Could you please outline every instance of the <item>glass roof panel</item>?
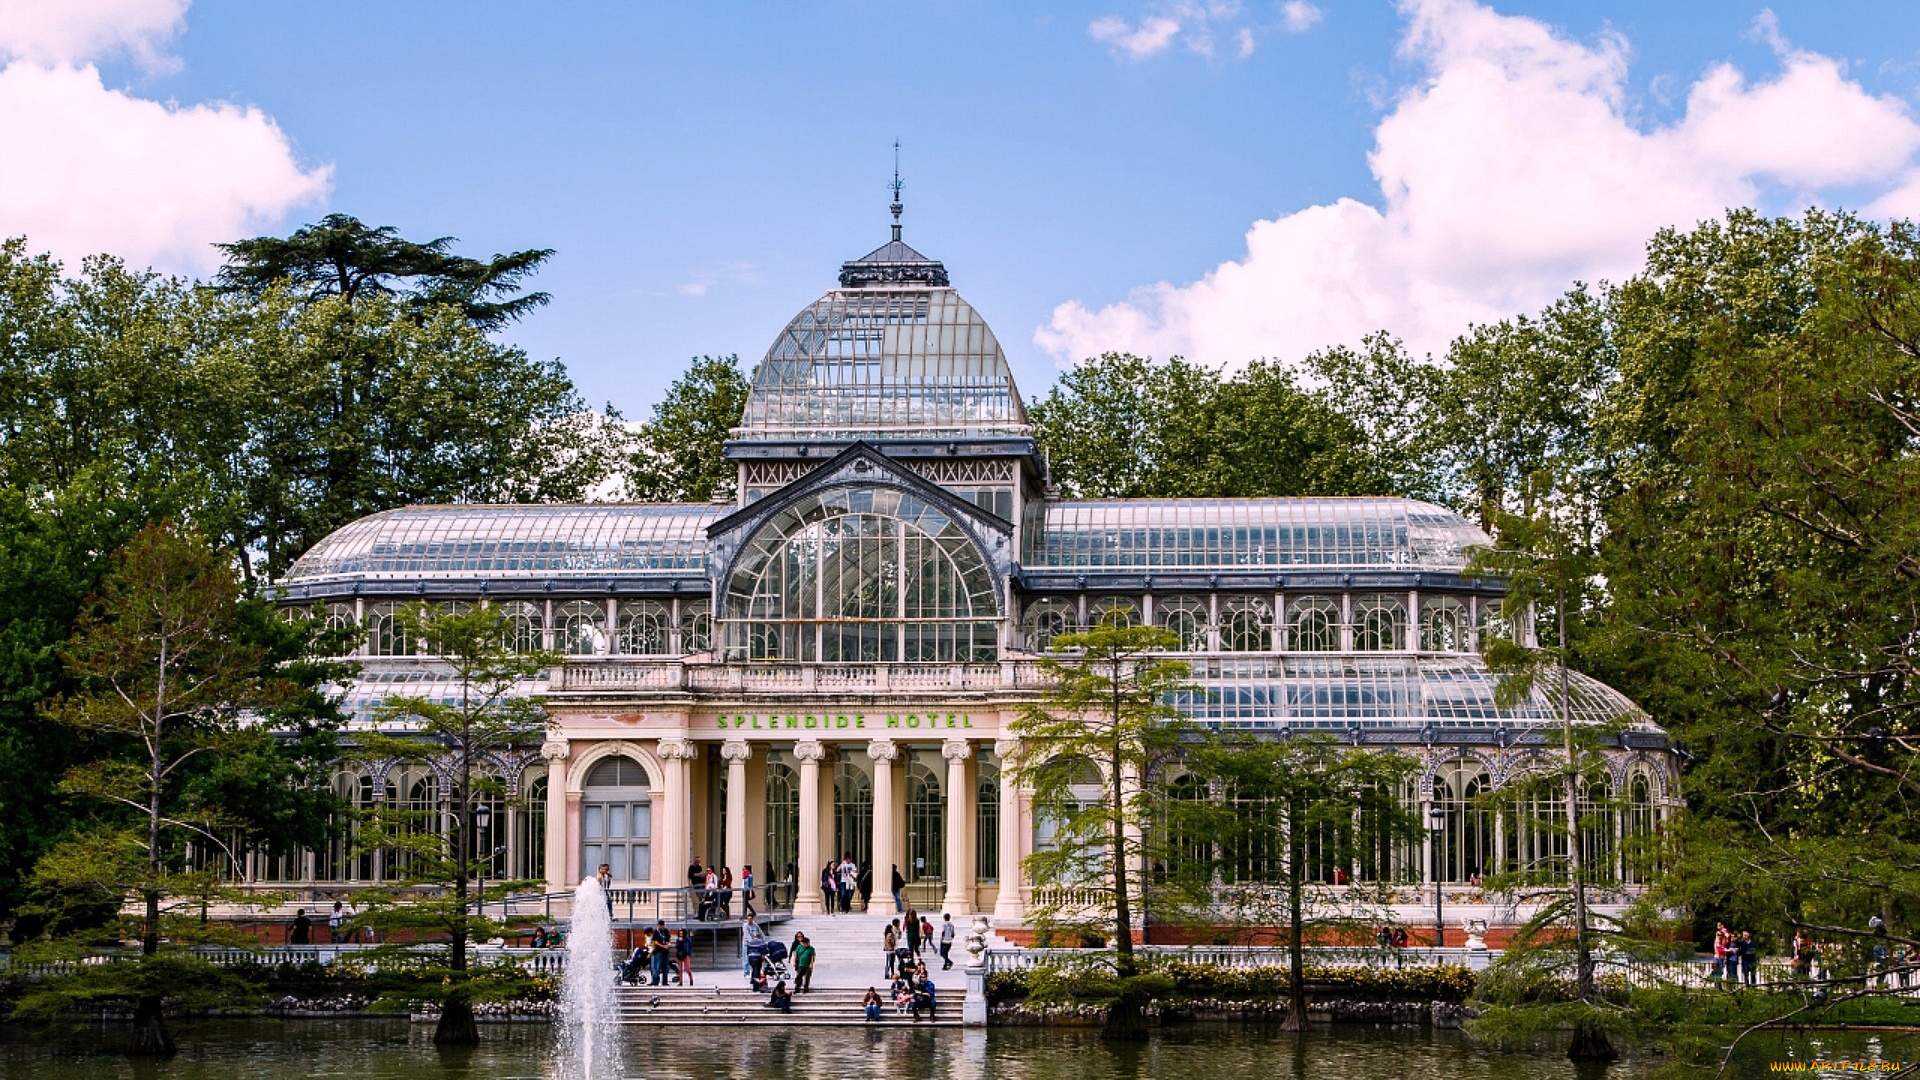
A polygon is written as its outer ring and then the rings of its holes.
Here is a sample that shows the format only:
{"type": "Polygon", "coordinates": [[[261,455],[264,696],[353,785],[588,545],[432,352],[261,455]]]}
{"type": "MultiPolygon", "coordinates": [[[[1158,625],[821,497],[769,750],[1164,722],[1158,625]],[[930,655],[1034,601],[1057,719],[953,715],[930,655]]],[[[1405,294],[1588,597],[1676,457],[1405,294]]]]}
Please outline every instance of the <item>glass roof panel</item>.
{"type": "Polygon", "coordinates": [[[1244,569],[1378,568],[1458,571],[1466,565],[1469,549],[1492,542],[1484,532],[1450,510],[1413,500],[1390,498],[1266,498],[1258,499],[1155,499],[1058,502],[1048,505],[1043,529],[1027,531],[1022,562],[1030,568],[1244,569]]]}
{"type": "Polygon", "coordinates": [[[603,505],[469,505],[405,507],[372,515],[336,530],[295,562],[285,580],[296,582],[343,576],[405,575],[416,576],[519,573],[598,574],[614,571],[698,571],[704,569],[705,527],[732,509],[731,505],[603,505]]]}

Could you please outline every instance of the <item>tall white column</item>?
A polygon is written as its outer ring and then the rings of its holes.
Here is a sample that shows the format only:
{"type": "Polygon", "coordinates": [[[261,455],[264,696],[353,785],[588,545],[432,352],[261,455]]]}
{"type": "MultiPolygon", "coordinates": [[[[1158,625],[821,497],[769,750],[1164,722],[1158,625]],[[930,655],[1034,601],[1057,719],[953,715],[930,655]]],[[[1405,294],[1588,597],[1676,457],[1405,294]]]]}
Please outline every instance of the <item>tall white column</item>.
{"type": "Polygon", "coordinates": [[[550,893],[570,889],[574,883],[566,881],[566,871],[570,842],[567,830],[566,802],[567,762],[570,752],[570,744],[566,739],[552,738],[542,743],[541,754],[548,764],[545,833],[545,866],[540,869],[550,893]]]}
{"type": "Polygon", "coordinates": [[[721,756],[727,763],[727,817],[722,865],[738,875],[747,862],[747,763],[752,751],[751,744],[744,740],[729,740],[721,747],[721,756]]]}
{"type": "Polygon", "coordinates": [[[874,897],[885,897],[891,905],[891,875],[894,863],[898,822],[895,815],[893,792],[893,764],[899,753],[899,746],[891,740],[877,739],[868,743],[867,752],[873,763],[872,872],[874,897]]]}
{"type": "Polygon", "coordinates": [[[1018,746],[1017,740],[1003,739],[995,742],[995,751],[1000,763],[998,871],[999,885],[994,917],[995,923],[1004,926],[1021,922],[1025,914],[1025,883],[1022,868],[1022,837],[1032,827],[1021,820],[1019,790],[1012,773],[1013,760],[1018,746]]]}
{"type": "Polygon", "coordinates": [[[685,885],[684,873],[690,860],[690,763],[696,751],[696,745],[685,739],[669,738],[658,741],[657,752],[663,764],[664,778],[662,797],[655,806],[652,883],[661,886],[685,885]]]}
{"type": "Polygon", "coordinates": [[[794,913],[799,914],[819,914],[822,909],[821,896],[818,886],[818,874],[826,859],[822,853],[821,834],[822,819],[819,813],[821,762],[827,752],[819,740],[802,740],[795,743],[794,753],[799,762],[799,801],[798,868],[796,874],[797,894],[794,901],[794,913]]]}
{"type": "Polygon", "coordinates": [[[946,887],[942,910],[956,918],[970,913],[973,897],[973,869],[968,860],[967,835],[973,824],[968,813],[966,766],[972,751],[971,745],[965,740],[951,740],[943,743],[942,753],[947,762],[946,791],[946,887]]]}

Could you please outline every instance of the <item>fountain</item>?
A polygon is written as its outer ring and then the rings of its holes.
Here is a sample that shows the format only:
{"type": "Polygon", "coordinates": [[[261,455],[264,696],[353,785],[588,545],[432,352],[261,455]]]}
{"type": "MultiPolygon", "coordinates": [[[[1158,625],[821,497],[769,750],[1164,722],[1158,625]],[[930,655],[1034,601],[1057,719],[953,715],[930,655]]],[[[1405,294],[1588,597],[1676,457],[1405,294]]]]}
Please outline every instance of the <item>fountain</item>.
{"type": "Polygon", "coordinates": [[[561,994],[555,1080],[618,1080],[622,1075],[616,999],[616,972],[613,966],[611,917],[606,896],[597,880],[589,877],[576,888],[566,943],[566,961],[561,994]]]}

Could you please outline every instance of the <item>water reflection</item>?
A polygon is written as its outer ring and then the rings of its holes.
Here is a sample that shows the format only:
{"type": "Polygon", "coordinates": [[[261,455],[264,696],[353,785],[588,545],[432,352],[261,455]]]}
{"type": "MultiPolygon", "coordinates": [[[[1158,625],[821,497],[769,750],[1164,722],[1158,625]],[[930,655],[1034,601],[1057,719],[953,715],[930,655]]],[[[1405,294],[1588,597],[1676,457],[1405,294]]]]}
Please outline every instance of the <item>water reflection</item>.
{"type": "MultiPolygon", "coordinates": [[[[865,1026],[849,1027],[625,1029],[621,1034],[628,1077],[704,1080],[748,1076],[761,1080],[817,1080],[904,1074],[933,1080],[1143,1080],[1147,1078],[1256,1080],[1350,1080],[1355,1076],[1459,1080],[1572,1080],[1575,1069],[1549,1047],[1525,1054],[1474,1046],[1457,1032],[1344,1026],[1297,1035],[1239,1027],[1196,1025],[1162,1031],[1146,1044],[1104,1045],[1093,1031],[1010,1029],[982,1032],[865,1026]]],[[[241,1021],[180,1024],[181,1055],[170,1063],[140,1062],[100,1051],[123,1034],[115,1024],[54,1036],[0,1025],[0,1080],[51,1080],[79,1076],[132,1080],[493,1080],[546,1077],[555,1032],[545,1025],[485,1026],[480,1048],[449,1052],[432,1047],[429,1028],[399,1021],[241,1021]]],[[[1881,1032],[1775,1036],[1752,1043],[1733,1075],[1764,1075],[1766,1061],[1782,1058],[1914,1058],[1915,1039],[1881,1032]]],[[[1606,1080],[1648,1080],[1660,1062],[1630,1059],[1606,1071],[1606,1080]]]]}

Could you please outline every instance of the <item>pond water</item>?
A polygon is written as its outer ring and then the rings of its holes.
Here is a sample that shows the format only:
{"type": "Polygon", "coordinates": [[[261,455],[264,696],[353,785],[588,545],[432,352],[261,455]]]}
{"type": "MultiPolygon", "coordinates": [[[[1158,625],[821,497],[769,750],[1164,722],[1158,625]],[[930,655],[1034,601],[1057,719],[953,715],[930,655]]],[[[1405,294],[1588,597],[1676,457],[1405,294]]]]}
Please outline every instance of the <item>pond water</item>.
{"type": "MultiPolygon", "coordinates": [[[[702,1080],[737,1077],[820,1080],[891,1076],[928,1080],[1131,1080],[1135,1078],[1303,1080],[1350,1080],[1354,1077],[1522,1080],[1603,1075],[1609,1080],[1645,1080],[1660,1063],[1657,1059],[1630,1060],[1600,1073],[1580,1074],[1554,1050],[1503,1052],[1475,1045],[1457,1032],[1341,1026],[1298,1036],[1238,1026],[1197,1025],[1164,1030],[1144,1045],[1115,1047],[1079,1030],[1000,1029],[981,1031],[843,1028],[746,1029],[686,1028],[624,1030],[625,1074],[650,1080],[702,1080]]],[[[550,1076],[553,1030],[544,1025],[485,1025],[482,1048],[447,1052],[432,1047],[427,1026],[377,1020],[249,1020],[180,1024],[175,1028],[182,1052],[169,1062],[133,1061],[108,1050],[126,1034],[121,1024],[57,1033],[0,1025],[0,1079],[63,1080],[76,1077],[137,1080],[282,1080],[337,1078],[344,1080],[469,1080],[550,1076]]],[[[1754,1045],[1729,1076],[1765,1076],[1769,1059],[1912,1060],[1920,1046],[1913,1036],[1857,1032],[1777,1037],[1754,1045]]]]}

